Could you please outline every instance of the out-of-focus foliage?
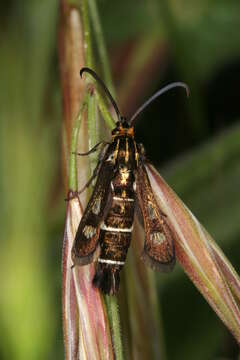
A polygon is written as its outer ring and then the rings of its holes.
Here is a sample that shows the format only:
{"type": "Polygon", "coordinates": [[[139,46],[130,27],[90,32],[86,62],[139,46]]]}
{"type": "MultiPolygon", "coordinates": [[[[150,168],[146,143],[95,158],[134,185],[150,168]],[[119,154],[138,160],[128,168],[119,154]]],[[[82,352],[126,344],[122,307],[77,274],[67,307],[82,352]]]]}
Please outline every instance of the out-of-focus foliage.
{"type": "Polygon", "coordinates": [[[188,70],[190,74],[199,80],[208,76],[211,76],[211,72],[215,72],[226,61],[240,55],[239,40],[239,33],[237,30],[240,26],[240,3],[235,0],[231,0],[227,2],[224,0],[215,1],[203,0],[199,1],[187,0],[164,0],[160,1],[156,0],[152,0],[148,2],[134,0],[132,1],[113,1],[99,0],[99,10],[102,15],[104,30],[105,28],[106,39],[111,46],[117,45],[116,42],[123,43],[128,39],[133,40],[139,36],[155,36],[166,39],[170,33],[176,35],[173,43],[168,44],[171,48],[176,40],[181,40],[177,45],[184,56],[183,61],[191,65],[188,70]]]}
{"type": "Polygon", "coordinates": [[[0,358],[5,359],[50,359],[62,356],[60,296],[60,275],[61,233],[56,231],[52,232],[53,227],[51,223],[57,212],[55,200],[55,195],[58,184],[59,153],[60,119],[60,102],[56,97],[57,92],[56,47],[57,1],[29,2],[13,1],[1,6],[0,65],[1,71],[0,94],[0,178],[1,214],[0,218],[1,236],[0,266],[1,280],[0,311],[0,331],[1,335],[0,348],[0,358]]]}
{"type": "MultiPolygon", "coordinates": [[[[117,89],[133,102],[139,105],[163,84],[175,80],[187,81],[192,89],[189,101],[181,93],[165,95],[150,107],[136,125],[137,139],[144,143],[149,158],[162,169],[166,179],[219,243],[238,272],[240,259],[239,245],[240,231],[239,224],[240,202],[239,188],[240,178],[239,162],[240,144],[239,118],[240,44],[240,4],[238,0],[193,1],[187,0],[115,1],[99,0],[98,4],[117,89]],[[144,48],[142,57],[134,56],[148,40],[152,43],[144,48]],[[138,86],[129,87],[130,81],[138,86]]],[[[25,1],[13,0],[0,4],[0,194],[1,198],[0,217],[0,264],[1,284],[0,307],[0,358],[5,359],[44,359],[63,358],[60,293],[61,251],[64,221],[64,192],[61,182],[60,152],[61,102],[58,77],[57,44],[58,1],[25,1]]],[[[169,276],[156,275],[159,291],[159,302],[162,307],[163,325],[165,336],[167,359],[211,359],[223,357],[234,359],[238,350],[231,336],[179,268],[169,276]]],[[[129,109],[123,101],[122,107],[129,109]]]]}

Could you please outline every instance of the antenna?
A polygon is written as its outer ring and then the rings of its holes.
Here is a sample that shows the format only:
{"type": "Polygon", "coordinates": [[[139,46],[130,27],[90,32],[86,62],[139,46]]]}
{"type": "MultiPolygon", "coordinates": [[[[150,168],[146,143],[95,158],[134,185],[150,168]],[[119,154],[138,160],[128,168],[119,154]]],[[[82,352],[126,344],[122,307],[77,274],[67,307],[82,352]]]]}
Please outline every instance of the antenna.
{"type": "Polygon", "coordinates": [[[142,113],[145,108],[157,98],[164,93],[172,89],[177,87],[181,87],[185,89],[186,91],[187,96],[189,96],[190,92],[188,85],[182,82],[175,82],[165,86],[165,87],[159,90],[142,105],[134,114],[131,118],[129,122],[129,123],[131,126],[133,122],[140,113],[142,113]]]}
{"type": "Polygon", "coordinates": [[[82,74],[85,72],[87,72],[92,75],[95,80],[100,84],[110,100],[110,101],[113,106],[118,117],[118,120],[121,121],[122,121],[122,117],[119,110],[117,105],[110,92],[104,83],[99,77],[96,73],[96,72],[91,69],[87,67],[83,67],[80,71],[80,75],[82,79],[82,74]]]}

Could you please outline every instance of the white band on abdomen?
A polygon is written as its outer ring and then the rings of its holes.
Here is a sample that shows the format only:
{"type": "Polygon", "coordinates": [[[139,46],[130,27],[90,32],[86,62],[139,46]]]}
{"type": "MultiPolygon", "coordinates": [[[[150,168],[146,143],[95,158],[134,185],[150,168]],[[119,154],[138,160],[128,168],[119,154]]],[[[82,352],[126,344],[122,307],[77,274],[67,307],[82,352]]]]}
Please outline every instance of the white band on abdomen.
{"type": "Polygon", "coordinates": [[[115,265],[122,265],[122,266],[126,263],[122,261],[117,261],[108,259],[104,259],[98,258],[98,262],[103,263],[105,263],[115,265]]]}
{"type": "Polygon", "coordinates": [[[106,226],[104,222],[103,222],[100,227],[102,230],[116,232],[129,232],[131,233],[133,229],[133,226],[132,226],[129,228],[118,228],[114,227],[106,226]]]}
{"type": "Polygon", "coordinates": [[[130,198],[126,198],[115,196],[113,196],[113,199],[116,200],[121,201],[134,202],[134,199],[130,198]]]}

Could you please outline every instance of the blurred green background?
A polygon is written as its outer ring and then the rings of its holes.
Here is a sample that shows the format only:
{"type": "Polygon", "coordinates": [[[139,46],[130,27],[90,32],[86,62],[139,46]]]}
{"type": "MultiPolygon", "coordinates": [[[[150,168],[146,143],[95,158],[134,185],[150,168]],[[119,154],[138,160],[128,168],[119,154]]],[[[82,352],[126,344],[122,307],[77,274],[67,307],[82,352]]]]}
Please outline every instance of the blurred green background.
{"type": "MultiPolygon", "coordinates": [[[[185,81],[190,85],[191,97],[186,99],[184,92],[179,89],[163,96],[149,107],[136,124],[137,140],[144,143],[148,157],[158,168],[160,172],[217,241],[238,271],[240,259],[239,245],[240,233],[240,162],[240,119],[239,96],[240,70],[240,2],[236,0],[148,0],[116,1],[98,0],[98,5],[109,55],[120,106],[124,114],[131,115],[155,90],[172,81],[185,81]]],[[[58,1],[11,0],[0,2],[0,205],[0,274],[1,278],[0,303],[0,359],[64,359],[61,323],[61,252],[64,224],[65,207],[61,163],[61,99],[57,47],[58,1]]],[[[232,337],[178,266],[170,276],[157,275],[157,280],[167,359],[237,359],[238,349],[232,337]]]]}

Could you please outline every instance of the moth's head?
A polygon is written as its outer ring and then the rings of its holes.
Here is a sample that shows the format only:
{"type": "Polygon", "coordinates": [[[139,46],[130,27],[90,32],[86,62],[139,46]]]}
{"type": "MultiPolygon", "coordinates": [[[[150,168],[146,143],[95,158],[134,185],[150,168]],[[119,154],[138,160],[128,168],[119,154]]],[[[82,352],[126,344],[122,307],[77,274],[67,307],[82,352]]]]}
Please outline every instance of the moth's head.
{"type": "Polygon", "coordinates": [[[112,130],[112,136],[126,136],[133,137],[134,135],[134,128],[131,126],[129,124],[126,119],[127,118],[121,117],[121,119],[116,123],[116,127],[112,130]]]}

